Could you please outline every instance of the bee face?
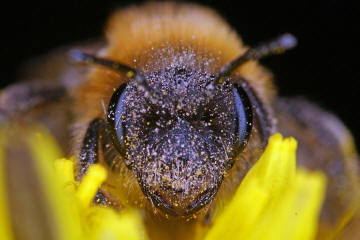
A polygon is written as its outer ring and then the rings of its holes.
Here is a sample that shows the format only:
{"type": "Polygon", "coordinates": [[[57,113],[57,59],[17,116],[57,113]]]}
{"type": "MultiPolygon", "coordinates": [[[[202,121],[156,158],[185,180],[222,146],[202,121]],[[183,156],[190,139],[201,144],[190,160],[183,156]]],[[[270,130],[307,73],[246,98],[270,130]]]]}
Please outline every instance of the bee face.
{"type": "Polygon", "coordinates": [[[144,206],[150,210],[155,206],[160,212],[175,216],[186,216],[201,212],[205,205],[210,206],[216,196],[231,196],[251,165],[255,162],[263,150],[269,134],[273,130],[269,109],[273,95],[271,79],[268,73],[254,61],[248,62],[273,52],[280,52],[295,45],[292,36],[287,35],[247,52],[241,42],[224,21],[208,9],[194,5],[186,5],[168,4],[151,4],[136,8],[129,8],[114,15],[111,19],[107,32],[109,44],[99,57],[87,54],[75,54],[75,60],[102,65],[89,73],[84,86],[77,90],[75,110],[77,114],[77,124],[83,126],[78,135],[85,136],[80,153],[80,164],[86,168],[85,162],[96,162],[97,152],[93,150],[94,154],[89,154],[86,147],[98,139],[87,139],[88,133],[93,132],[86,127],[94,119],[106,120],[106,133],[100,133],[101,148],[98,161],[109,168],[110,176],[101,189],[126,205],[139,207],[144,206]],[[241,69],[237,66],[246,63],[241,69]],[[86,109],[82,106],[93,106],[86,109]]]}
{"type": "Polygon", "coordinates": [[[108,120],[114,135],[113,139],[118,151],[123,157],[126,164],[137,178],[142,191],[157,206],[166,213],[173,215],[188,215],[194,213],[212,200],[215,196],[222,182],[224,173],[230,169],[237,155],[247,143],[252,123],[251,109],[246,94],[229,84],[214,88],[213,83],[216,76],[196,69],[181,68],[173,66],[160,71],[149,73],[144,77],[152,90],[149,95],[159,94],[160,97],[154,100],[149,96],[144,96],[135,81],[119,87],[115,93],[110,103],[108,120]]]}

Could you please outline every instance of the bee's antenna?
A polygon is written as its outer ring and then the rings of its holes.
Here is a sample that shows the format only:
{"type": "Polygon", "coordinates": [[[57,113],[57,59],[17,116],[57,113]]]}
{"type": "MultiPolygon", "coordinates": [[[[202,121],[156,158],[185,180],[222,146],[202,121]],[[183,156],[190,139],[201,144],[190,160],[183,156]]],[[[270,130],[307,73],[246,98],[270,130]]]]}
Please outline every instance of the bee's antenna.
{"type": "Polygon", "coordinates": [[[297,44],[297,39],[291,34],[287,33],[282,35],[277,38],[261,44],[257,47],[248,49],[244,54],[232,61],[222,68],[220,72],[212,83],[207,86],[210,88],[223,83],[225,77],[230,75],[236,68],[250,60],[256,60],[267,56],[276,54],[280,54],[291,48],[295,47],[297,44]]]}
{"type": "Polygon", "coordinates": [[[162,102],[163,96],[150,87],[147,82],[144,76],[134,69],[121,63],[117,62],[113,60],[97,57],[91,54],[84,53],[76,49],[71,51],[70,50],[70,55],[71,59],[77,63],[88,64],[95,64],[99,65],[104,66],[118,72],[125,74],[129,79],[133,79],[136,81],[138,89],[144,92],[146,97],[147,97],[154,103],[158,104],[162,102]]]}

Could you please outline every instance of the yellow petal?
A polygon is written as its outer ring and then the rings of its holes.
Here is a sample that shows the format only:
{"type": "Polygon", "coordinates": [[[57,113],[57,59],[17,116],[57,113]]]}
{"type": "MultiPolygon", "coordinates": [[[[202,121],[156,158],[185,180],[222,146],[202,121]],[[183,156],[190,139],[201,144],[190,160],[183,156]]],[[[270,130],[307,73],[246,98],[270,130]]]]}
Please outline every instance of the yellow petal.
{"type": "Polygon", "coordinates": [[[87,218],[87,237],[83,238],[86,239],[100,240],[98,239],[115,240],[125,239],[128,240],[135,240],[146,239],[145,233],[141,218],[138,213],[134,210],[130,210],[125,212],[117,213],[112,209],[104,207],[96,206],[98,207],[92,207],[88,209],[87,218]]]}
{"type": "Polygon", "coordinates": [[[7,196],[7,192],[5,184],[6,179],[5,178],[5,155],[4,151],[5,147],[5,134],[4,129],[1,128],[0,131],[0,239],[5,239],[12,240],[13,238],[13,234],[11,230],[10,215],[9,217],[8,209],[7,196]]]}
{"type": "Polygon", "coordinates": [[[279,240],[283,239],[284,240],[290,239],[294,240],[301,239],[314,239],[316,234],[318,218],[325,192],[325,178],[323,174],[319,173],[312,173],[310,174],[300,170],[293,182],[289,183],[287,187],[280,195],[273,199],[269,199],[269,203],[250,235],[246,238],[256,240],[260,239],[279,240]]]}
{"type": "Polygon", "coordinates": [[[8,200],[7,208],[9,216],[6,222],[12,223],[11,230],[15,239],[79,239],[80,231],[79,217],[71,210],[72,206],[71,201],[62,194],[62,188],[59,180],[54,171],[54,160],[62,155],[55,141],[49,132],[44,128],[34,124],[27,123],[25,124],[12,123],[1,126],[1,135],[3,140],[2,149],[6,153],[3,158],[5,169],[0,172],[5,174],[5,181],[6,191],[5,196],[8,200]]]}
{"type": "Polygon", "coordinates": [[[107,172],[106,171],[102,166],[98,165],[92,165],[89,169],[87,173],[83,178],[81,183],[77,191],[77,197],[83,207],[88,207],[94,198],[95,195],[101,183],[105,180],[107,176],[107,172]]]}
{"type": "Polygon", "coordinates": [[[269,139],[269,143],[265,151],[261,157],[245,177],[228,206],[220,216],[215,219],[214,224],[206,236],[205,240],[225,239],[247,239],[260,240],[303,239],[308,240],[313,239],[316,233],[318,218],[325,190],[325,177],[320,173],[309,174],[302,171],[296,172],[296,142],[293,138],[283,139],[280,134],[275,134],[269,139]]]}
{"type": "Polygon", "coordinates": [[[74,160],[62,158],[60,159],[55,160],[54,167],[55,165],[55,171],[59,176],[60,181],[63,188],[68,191],[72,194],[74,194],[76,189],[75,190],[76,184],[74,172],[74,160]]]}
{"type": "Polygon", "coordinates": [[[297,143],[295,139],[291,138],[283,139],[280,133],[278,133],[273,135],[270,139],[267,147],[263,154],[258,161],[249,172],[245,177],[242,183],[243,186],[249,181],[259,181],[259,184],[264,187],[267,191],[269,193],[276,195],[284,188],[284,186],[293,180],[295,176],[296,168],[296,153],[297,143]]]}

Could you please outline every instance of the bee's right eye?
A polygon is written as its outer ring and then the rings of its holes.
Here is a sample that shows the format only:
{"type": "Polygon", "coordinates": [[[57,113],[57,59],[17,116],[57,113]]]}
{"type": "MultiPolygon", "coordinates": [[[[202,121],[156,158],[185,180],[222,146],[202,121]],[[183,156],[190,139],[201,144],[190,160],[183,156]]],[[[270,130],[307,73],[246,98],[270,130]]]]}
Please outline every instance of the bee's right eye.
{"type": "Polygon", "coordinates": [[[125,119],[125,97],[127,92],[126,88],[126,84],[123,84],[116,90],[111,99],[109,104],[107,120],[112,130],[112,134],[113,142],[116,148],[122,156],[125,156],[126,148],[126,135],[124,127],[125,119]]]}

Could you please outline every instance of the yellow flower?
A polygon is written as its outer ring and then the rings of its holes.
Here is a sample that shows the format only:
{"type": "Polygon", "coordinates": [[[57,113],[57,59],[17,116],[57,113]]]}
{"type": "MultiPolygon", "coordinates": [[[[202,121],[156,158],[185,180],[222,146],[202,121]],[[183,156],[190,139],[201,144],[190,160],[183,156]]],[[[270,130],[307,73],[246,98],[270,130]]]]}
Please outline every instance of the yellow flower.
{"type": "Polygon", "coordinates": [[[10,240],[15,239],[54,239],[65,240],[98,239],[114,240],[121,239],[132,240],[145,239],[144,229],[142,225],[140,216],[133,210],[126,211],[119,214],[112,209],[100,206],[95,206],[91,204],[98,188],[105,179],[107,174],[105,169],[98,165],[93,165],[79,185],[74,179],[74,164],[72,160],[58,159],[61,154],[51,135],[43,128],[37,125],[25,126],[10,124],[1,127],[0,134],[0,239],[10,240]],[[33,182],[40,189],[28,189],[28,182],[33,182]],[[33,212],[46,212],[41,217],[33,212]],[[11,156],[11,161],[5,158],[6,152],[11,156]],[[25,196],[22,190],[23,184],[27,188],[25,196]],[[22,175],[31,175],[32,179],[23,178],[22,175]],[[13,182],[9,182],[10,179],[14,181],[17,188],[13,187],[13,182]],[[35,193],[40,190],[39,194],[35,193]]]}
{"type": "MultiPolygon", "coordinates": [[[[0,127],[0,239],[45,239],[74,239],[121,239],[125,240],[146,239],[145,231],[139,214],[134,210],[130,210],[119,213],[110,208],[93,205],[92,201],[98,188],[105,179],[107,174],[104,168],[98,165],[92,165],[80,184],[75,181],[73,161],[66,159],[59,159],[60,153],[53,138],[45,129],[33,125],[24,127],[12,124],[0,127]],[[34,214],[33,207],[44,214],[34,214]],[[29,194],[36,196],[28,199],[29,194]],[[38,188],[28,189],[34,186],[38,188]]],[[[214,224],[206,235],[204,240],[223,239],[295,239],[314,239],[317,229],[318,218],[325,192],[325,184],[326,180],[323,174],[319,172],[309,173],[301,169],[296,169],[295,153],[296,149],[296,142],[293,138],[283,139],[280,134],[276,134],[270,138],[268,146],[262,156],[249,172],[237,190],[235,195],[224,211],[216,216],[214,224]]]]}

